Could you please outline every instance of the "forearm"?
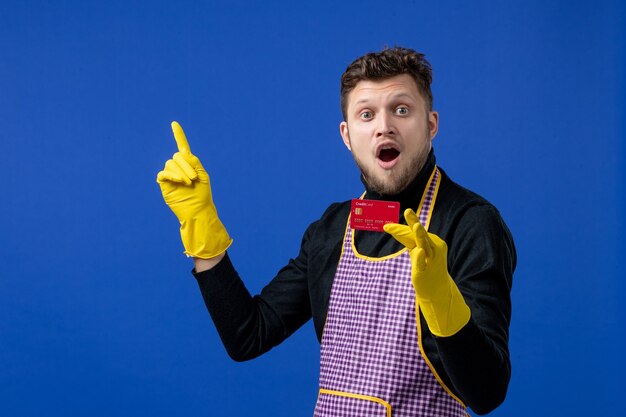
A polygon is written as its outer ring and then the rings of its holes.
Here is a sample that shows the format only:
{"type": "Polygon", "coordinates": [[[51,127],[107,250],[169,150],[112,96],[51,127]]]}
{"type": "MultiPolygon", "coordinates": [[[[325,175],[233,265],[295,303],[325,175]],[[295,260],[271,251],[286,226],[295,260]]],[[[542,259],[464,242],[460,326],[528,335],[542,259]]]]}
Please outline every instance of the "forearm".
{"type": "Polygon", "coordinates": [[[455,335],[448,337],[434,337],[437,352],[450,381],[465,403],[478,414],[485,414],[491,411],[501,404],[506,395],[511,372],[509,354],[506,341],[491,338],[471,320],[455,335]]]}
{"type": "MultiPolygon", "coordinates": [[[[232,265],[226,254],[222,260],[218,262],[211,268],[200,271],[195,271],[194,275],[197,280],[206,306],[229,356],[236,361],[248,360],[258,356],[265,352],[275,345],[276,329],[280,329],[280,321],[264,303],[257,297],[252,297],[232,265]]],[[[201,267],[213,262],[199,262],[201,267]]]]}
{"type": "Polygon", "coordinates": [[[225,256],[225,252],[213,258],[207,259],[197,258],[193,258],[194,264],[194,270],[198,273],[214,268],[225,256]]]}
{"type": "Polygon", "coordinates": [[[206,306],[215,324],[219,334],[229,355],[236,361],[241,361],[251,359],[264,353],[280,343],[311,318],[311,309],[307,276],[308,245],[315,228],[315,222],[305,232],[299,254],[295,259],[291,259],[263,289],[260,294],[252,297],[233,266],[227,253],[223,253],[222,260],[216,257],[211,260],[195,260],[198,270],[194,271],[194,275],[198,282],[206,306]]]}

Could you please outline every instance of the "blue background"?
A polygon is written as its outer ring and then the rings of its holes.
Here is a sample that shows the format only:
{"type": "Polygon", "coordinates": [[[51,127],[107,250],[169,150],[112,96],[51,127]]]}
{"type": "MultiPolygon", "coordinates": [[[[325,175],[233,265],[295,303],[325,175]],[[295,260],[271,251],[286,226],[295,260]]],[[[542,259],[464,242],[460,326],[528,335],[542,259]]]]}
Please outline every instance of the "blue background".
{"type": "Polygon", "coordinates": [[[163,201],[154,177],[176,148],[168,123],[179,120],[194,150],[209,171],[220,216],[235,240],[230,255],[251,292],[257,292],[290,257],[296,256],[303,231],[332,202],[356,197],[362,189],[356,168],[340,138],[339,79],[346,66],[361,54],[396,44],[424,51],[434,67],[433,91],[441,127],[434,144],[439,163],[456,180],[494,202],[514,234],[519,257],[512,296],[514,305],[510,344],[513,372],[507,400],[492,416],[623,415],[625,288],[620,260],[624,253],[625,17],[623,2],[519,1],[426,2],[416,1],[279,2],[17,1],[0,1],[0,125],[2,129],[2,175],[0,209],[0,410],[1,416],[251,416],[311,416],[316,396],[319,348],[310,322],[280,346],[257,360],[238,365],[227,357],[204,306],[179,239],[177,221],[163,201]]]}

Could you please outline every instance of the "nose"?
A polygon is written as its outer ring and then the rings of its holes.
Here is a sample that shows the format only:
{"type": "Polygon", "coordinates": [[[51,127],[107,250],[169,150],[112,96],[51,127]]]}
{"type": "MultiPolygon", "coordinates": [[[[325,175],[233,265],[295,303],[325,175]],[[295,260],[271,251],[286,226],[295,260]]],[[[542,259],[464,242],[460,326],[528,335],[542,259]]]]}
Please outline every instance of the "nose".
{"type": "Polygon", "coordinates": [[[391,116],[383,112],[384,113],[379,113],[377,129],[376,130],[376,137],[391,136],[395,135],[395,129],[393,125],[391,116]]]}

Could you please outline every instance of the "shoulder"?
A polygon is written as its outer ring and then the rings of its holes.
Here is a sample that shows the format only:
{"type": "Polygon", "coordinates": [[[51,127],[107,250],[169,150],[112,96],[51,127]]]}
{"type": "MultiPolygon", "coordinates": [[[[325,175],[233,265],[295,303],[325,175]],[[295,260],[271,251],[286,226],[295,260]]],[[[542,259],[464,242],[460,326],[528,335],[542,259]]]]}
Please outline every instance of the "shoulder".
{"type": "Polygon", "coordinates": [[[321,241],[338,237],[342,238],[345,231],[346,224],[350,210],[350,201],[346,201],[342,202],[336,202],[329,205],[320,218],[311,224],[306,231],[306,235],[310,239],[317,241],[321,241]]]}
{"type": "Polygon", "coordinates": [[[467,222],[472,222],[477,220],[490,221],[501,220],[501,216],[497,208],[486,199],[480,195],[460,185],[452,180],[443,169],[439,168],[442,175],[442,177],[437,196],[433,215],[438,218],[439,228],[447,229],[452,228],[460,221],[467,222]]]}
{"type": "Polygon", "coordinates": [[[439,168],[442,176],[437,197],[435,209],[443,211],[449,216],[453,216],[461,214],[467,210],[474,207],[481,207],[488,211],[495,210],[494,206],[482,196],[460,185],[452,180],[443,169],[439,168]]]}
{"type": "MultiPolygon", "coordinates": [[[[316,300],[322,305],[326,305],[334,274],[340,255],[348,217],[350,210],[350,202],[333,203],[327,208],[320,218],[309,226],[303,238],[300,257],[306,260],[308,277],[312,294],[318,294],[316,300]]],[[[315,323],[317,327],[321,323],[315,323]]],[[[321,335],[321,330],[317,333],[321,335]]]]}
{"type": "Polygon", "coordinates": [[[449,246],[468,245],[474,246],[482,244],[498,244],[505,247],[514,256],[515,251],[512,236],[498,209],[485,198],[451,180],[442,169],[442,179],[436,201],[431,228],[433,232],[443,238],[449,246]]]}

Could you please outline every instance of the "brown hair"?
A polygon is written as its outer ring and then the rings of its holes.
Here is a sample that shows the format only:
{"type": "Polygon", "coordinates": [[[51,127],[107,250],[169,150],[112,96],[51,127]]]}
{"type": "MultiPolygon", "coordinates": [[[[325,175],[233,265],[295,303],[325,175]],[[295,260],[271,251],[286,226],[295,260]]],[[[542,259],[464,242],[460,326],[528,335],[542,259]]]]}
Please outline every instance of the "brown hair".
{"type": "Polygon", "coordinates": [[[430,63],[425,59],[425,55],[414,50],[397,46],[392,48],[386,48],[380,52],[369,53],[358,58],[349,65],[341,78],[341,108],[344,120],[347,120],[346,114],[347,108],[347,97],[359,82],[365,80],[382,80],[403,74],[409,74],[415,81],[419,90],[426,102],[427,110],[432,110],[433,99],[430,87],[432,80],[432,71],[430,63]]]}

